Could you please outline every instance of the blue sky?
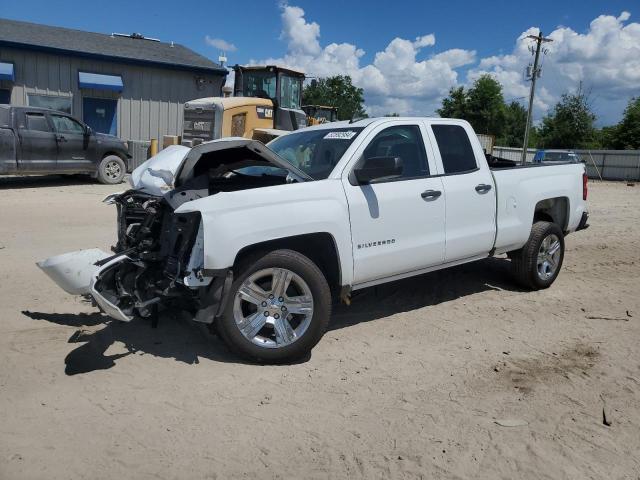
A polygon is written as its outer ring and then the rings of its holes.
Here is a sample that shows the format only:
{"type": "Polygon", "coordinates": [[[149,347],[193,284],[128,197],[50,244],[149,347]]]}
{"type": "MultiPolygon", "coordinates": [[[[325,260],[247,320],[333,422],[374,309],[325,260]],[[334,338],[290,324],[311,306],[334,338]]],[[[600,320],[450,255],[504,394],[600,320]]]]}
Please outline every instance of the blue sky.
{"type": "MultiPolygon", "coordinates": [[[[640,5],[637,1],[541,1],[536,4],[504,1],[486,2],[449,0],[445,2],[413,1],[378,2],[325,0],[321,1],[291,0],[288,5],[276,1],[204,2],[132,1],[112,0],[108,2],[76,1],[58,2],[53,9],[50,1],[38,0],[21,1],[0,0],[1,17],[100,32],[137,32],[166,41],[174,41],[216,60],[220,51],[206,42],[205,38],[223,40],[235,46],[235,50],[226,52],[230,63],[258,62],[269,59],[298,66],[313,74],[350,73],[367,95],[367,103],[374,114],[392,110],[410,114],[431,114],[450,86],[467,85],[481,72],[494,73],[505,85],[505,97],[519,98],[527,85],[515,78],[528,61],[517,42],[520,35],[531,27],[540,27],[546,34],[557,30],[559,52],[548,55],[549,75],[543,75],[537,112],[541,114],[555,102],[564,89],[570,89],[581,80],[592,93],[596,110],[604,124],[616,121],[629,97],[640,93],[633,85],[635,67],[619,74],[627,80],[613,89],[606,78],[594,80],[600,73],[584,70],[577,77],[574,70],[583,70],[583,62],[592,63],[594,54],[588,50],[600,38],[611,38],[608,29],[619,29],[619,42],[629,42],[629,33],[635,34],[635,27],[623,31],[624,27],[639,21],[640,5]],[[618,20],[618,27],[603,21],[604,34],[597,34],[591,22],[602,14],[618,20]],[[333,43],[338,47],[326,49],[333,43]]],[[[629,50],[628,45],[614,46],[614,50],[629,50]]],[[[621,60],[615,57],[606,66],[621,60]]]]}

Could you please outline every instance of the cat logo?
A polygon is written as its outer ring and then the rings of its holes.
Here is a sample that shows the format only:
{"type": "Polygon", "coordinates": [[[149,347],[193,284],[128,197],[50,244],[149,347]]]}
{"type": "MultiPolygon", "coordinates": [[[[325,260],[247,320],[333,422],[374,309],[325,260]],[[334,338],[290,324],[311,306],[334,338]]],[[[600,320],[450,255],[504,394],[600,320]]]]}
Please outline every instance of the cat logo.
{"type": "Polygon", "coordinates": [[[259,119],[272,119],[273,117],[273,108],[269,107],[265,107],[257,106],[256,109],[256,113],[259,119]]]}

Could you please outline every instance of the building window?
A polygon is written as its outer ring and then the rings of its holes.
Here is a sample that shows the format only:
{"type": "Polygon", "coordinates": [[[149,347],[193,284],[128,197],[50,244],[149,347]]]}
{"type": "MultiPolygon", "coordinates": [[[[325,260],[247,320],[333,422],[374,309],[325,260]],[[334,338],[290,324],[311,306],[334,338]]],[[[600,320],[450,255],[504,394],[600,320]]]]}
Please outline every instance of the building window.
{"type": "Polygon", "coordinates": [[[8,89],[0,89],[0,104],[9,104],[10,102],[11,95],[11,91],[8,89]]]}
{"type": "Polygon", "coordinates": [[[65,97],[45,95],[35,94],[28,94],[28,102],[29,106],[46,108],[63,112],[70,114],[72,113],[72,97],[65,97]]]}

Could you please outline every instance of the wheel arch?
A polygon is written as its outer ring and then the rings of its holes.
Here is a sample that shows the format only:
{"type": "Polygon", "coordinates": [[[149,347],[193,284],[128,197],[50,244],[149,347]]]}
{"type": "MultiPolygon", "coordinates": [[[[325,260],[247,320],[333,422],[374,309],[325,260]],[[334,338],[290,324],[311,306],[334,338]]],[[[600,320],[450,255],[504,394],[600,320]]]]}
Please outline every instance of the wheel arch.
{"type": "Polygon", "coordinates": [[[342,274],[338,249],[335,239],[329,232],[316,232],[265,241],[245,246],[238,251],[234,260],[233,269],[237,272],[239,266],[254,259],[274,250],[285,249],[293,250],[307,257],[319,267],[327,281],[333,294],[339,293],[342,283],[342,274]]]}
{"type": "Polygon", "coordinates": [[[538,201],[535,206],[532,224],[538,221],[548,221],[556,224],[565,232],[566,232],[569,220],[570,210],[570,200],[566,197],[555,197],[538,201]]]}

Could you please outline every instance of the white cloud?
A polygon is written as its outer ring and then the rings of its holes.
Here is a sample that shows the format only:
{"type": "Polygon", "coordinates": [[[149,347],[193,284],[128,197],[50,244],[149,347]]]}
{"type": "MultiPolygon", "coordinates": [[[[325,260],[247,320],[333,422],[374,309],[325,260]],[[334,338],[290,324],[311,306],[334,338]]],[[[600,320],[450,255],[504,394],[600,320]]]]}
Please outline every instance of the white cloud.
{"type": "Polygon", "coordinates": [[[433,34],[429,34],[419,37],[417,37],[415,41],[413,43],[416,48],[420,48],[435,45],[435,37],[433,34]]]}
{"type": "MultiPolygon", "coordinates": [[[[539,118],[557,101],[562,93],[576,89],[582,83],[584,91],[590,92],[594,108],[603,124],[616,122],[628,98],[640,92],[640,23],[626,23],[630,18],[629,12],[623,12],[618,16],[602,15],[594,19],[585,33],[579,33],[567,27],[559,27],[547,35],[553,42],[544,45],[548,52],[543,58],[542,77],[536,92],[535,116],[539,118]]],[[[519,36],[511,54],[483,58],[477,67],[469,72],[469,80],[483,73],[492,73],[503,85],[506,98],[528,96],[529,83],[524,80],[524,70],[533,60],[528,48],[533,42],[525,36],[538,33],[538,29],[530,28],[519,36]]]]}
{"type": "Polygon", "coordinates": [[[373,64],[360,65],[365,51],[350,43],[332,43],[322,47],[320,43],[320,26],[315,22],[307,22],[303,8],[283,4],[281,14],[282,26],[281,39],[287,43],[287,53],[279,58],[262,59],[251,63],[274,63],[304,70],[308,76],[319,77],[343,74],[350,75],[355,85],[364,88],[368,112],[372,115],[381,115],[393,112],[403,114],[431,114],[439,105],[440,99],[459,80],[455,69],[475,61],[475,52],[461,49],[449,50],[424,59],[416,58],[424,54],[424,49],[435,46],[436,39],[433,33],[418,36],[413,41],[401,38],[393,38],[384,50],[375,54],[373,64]]]}
{"type": "MultiPolygon", "coordinates": [[[[517,38],[512,52],[478,59],[474,50],[455,48],[435,53],[436,38],[433,33],[422,34],[413,40],[397,37],[392,39],[383,50],[374,53],[372,63],[361,65],[365,51],[352,43],[332,43],[322,47],[320,40],[320,25],[306,20],[303,8],[284,4],[281,8],[282,31],[280,37],[288,47],[283,57],[264,59],[250,63],[274,63],[304,70],[308,76],[319,77],[342,74],[350,75],[355,85],[364,88],[367,108],[369,115],[381,115],[393,112],[408,115],[433,115],[450,88],[460,85],[469,86],[480,74],[489,73],[503,83],[505,99],[527,99],[530,84],[524,78],[524,70],[532,58],[528,50],[531,41],[525,36],[538,33],[537,28],[530,27],[517,38]]],[[[640,83],[640,23],[628,23],[631,14],[623,11],[618,17],[606,15],[595,18],[583,34],[566,27],[559,27],[549,34],[554,41],[544,46],[549,50],[543,61],[543,74],[536,91],[535,116],[539,119],[566,91],[575,89],[581,80],[585,89],[591,91],[596,111],[605,123],[616,122],[630,95],[638,94],[640,83]]]]}
{"type": "Polygon", "coordinates": [[[235,52],[238,48],[232,43],[230,43],[222,39],[216,38],[212,38],[208,35],[205,36],[205,41],[208,45],[223,51],[226,52],[235,52]]]}
{"type": "Polygon", "coordinates": [[[308,23],[304,17],[304,10],[300,7],[284,5],[281,17],[283,25],[280,39],[287,40],[288,52],[293,55],[316,55],[320,53],[321,49],[318,39],[320,35],[320,28],[318,24],[314,22],[308,23]]]}

